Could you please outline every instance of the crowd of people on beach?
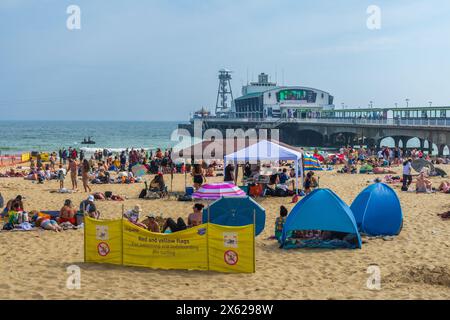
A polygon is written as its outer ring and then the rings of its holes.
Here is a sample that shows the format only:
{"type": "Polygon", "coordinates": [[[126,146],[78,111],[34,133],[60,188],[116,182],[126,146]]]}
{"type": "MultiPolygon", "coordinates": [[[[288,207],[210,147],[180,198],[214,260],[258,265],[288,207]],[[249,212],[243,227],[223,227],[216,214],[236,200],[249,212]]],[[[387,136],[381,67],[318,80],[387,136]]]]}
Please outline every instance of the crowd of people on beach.
{"type": "MultiPolygon", "coordinates": [[[[11,168],[2,176],[17,177],[22,176],[26,179],[42,183],[49,180],[59,181],[59,191],[69,190],[65,186],[66,179],[69,175],[72,191],[78,191],[80,179],[82,187],[89,196],[76,211],[71,201],[67,199],[57,216],[35,211],[25,212],[23,204],[23,199],[21,195],[5,203],[0,194],[0,208],[5,207],[2,213],[7,228],[13,228],[19,225],[25,228],[38,227],[48,230],[59,231],[70,224],[75,227],[81,224],[82,219],[77,220],[76,216],[88,215],[97,219],[100,215],[95,205],[95,200],[105,200],[124,201],[125,197],[110,193],[92,192],[92,184],[123,183],[134,183],[142,180],[133,173],[133,168],[140,166],[145,168],[145,174],[154,174],[153,178],[140,194],[138,198],[148,198],[152,193],[157,198],[162,198],[168,194],[168,189],[164,179],[164,173],[190,173],[194,190],[200,189],[207,181],[207,177],[223,175],[223,182],[237,183],[237,167],[230,163],[225,166],[219,161],[200,161],[189,164],[175,164],[172,160],[172,149],[163,150],[159,148],[155,151],[140,149],[127,149],[115,155],[107,149],[97,151],[88,159],[83,151],[69,148],[50,153],[48,161],[44,162],[39,155],[31,159],[29,173],[11,168]]],[[[418,149],[406,150],[399,148],[382,147],[379,151],[372,148],[354,148],[347,146],[340,149],[338,154],[321,153],[316,149],[313,154],[323,166],[343,165],[337,172],[344,173],[358,173],[358,166],[360,173],[388,174],[385,178],[385,183],[400,183],[402,190],[428,193],[438,191],[450,194],[450,181],[442,181],[438,188],[434,188],[428,171],[424,170],[417,174],[414,182],[412,171],[412,162],[417,159],[423,159],[431,163],[440,164],[450,163],[448,158],[432,158],[418,149]],[[393,168],[403,166],[401,177],[393,168]]],[[[273,196],[282,197],[294,196],[293,202],[297,201],[299,196],[305,195],[319,187],[319,180],[314,171],[307,171],[298,190],[295,189],[295,169],[291,163],[281,160],[269,174],[261,172],[271,165],[245,163],[242,168],[243,181],[247,187],[247,192],[250,196],[259,197],[273,196]],[[267,180],[261,184],[262,177],[267,180]]],[[[169,218],[163,222],[153,215],[146,216],[143,221],[139,221],[140,209],[136,207],[123,215],[131,222],[154,232],[158,229],[162,232],[169,230],[173,232],[183,230],[200,222],[200,204],[195,204],[193,208],[194,212],[188,216],[187,223],[181,218],[176,221],[169,218]]]]}

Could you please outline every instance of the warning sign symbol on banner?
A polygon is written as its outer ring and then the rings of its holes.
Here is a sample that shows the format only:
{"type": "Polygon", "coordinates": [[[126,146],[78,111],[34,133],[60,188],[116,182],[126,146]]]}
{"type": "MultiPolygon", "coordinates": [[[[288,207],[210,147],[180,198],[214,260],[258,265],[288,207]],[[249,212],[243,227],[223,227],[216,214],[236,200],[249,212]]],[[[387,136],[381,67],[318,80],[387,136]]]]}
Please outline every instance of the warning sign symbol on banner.
{"type": "Polygon", "coordinates": [[[238,256],[237,252],[233,251],[234,250],[229,250],[224,253],[224,261],[229,265],[236,265],[238,261],[238,256]]]}
{"type": "Polygon", "coordinates": [[[100,242],[97,247],[99,255],[104,256],[108,255],[110,251],[110,249],[108,244],[104,242],[100,242]]]}

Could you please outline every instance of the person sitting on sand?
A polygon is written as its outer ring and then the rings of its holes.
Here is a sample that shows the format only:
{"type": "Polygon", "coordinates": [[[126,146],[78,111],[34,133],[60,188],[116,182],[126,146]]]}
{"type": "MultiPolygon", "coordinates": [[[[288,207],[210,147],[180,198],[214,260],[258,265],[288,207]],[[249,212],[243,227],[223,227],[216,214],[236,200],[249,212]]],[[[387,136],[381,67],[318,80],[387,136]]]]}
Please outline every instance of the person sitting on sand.
{"type": "Polygon", "coordinates": [[[55,220],[59,223],[69,222],[73,225],[77,225],[76,220],[75,214],[76,216],[76,211],[71,200],[67,199],[64,203],[64,206],[61,208],[59,217],[55,220]]]}
{"type": "Polygon", "coordinates": [[[317,181],[314,176],[314,172],[313,171],[309,171],[306,176],[304,183],[304,191],[307,195],[308,194],[312,191],[312,189],[317,187],[318,185],[317,181]]]}
{"type": "Polygon", "coordinates": [[[150,232],[156,233],[160,233],[160,227],[158,223],[154,214],[149,214],[143,222],[142,220],[142,222],[150,232]]]}
{"type": "Polygon", "coordinates": [[[416,183],[416,192],[421,193],[427,193],[432,192],[432,182],[428,179],[426,178],[425,173],[426,172],[422,171],[417,178],[416,183]]]}
{"type": "Polygon", "coordinates": [[[203,212],[204,205],[199,203],[195,203],[193,207],[193,213],[189,214],[188,219],[188,227],[192,227],[197,226],[202,224],[203,212]]]}
{"type": "Polygon", "coordinates": [[[85,200],[80,203],[80,211],[84,213],[87,213],[90,217],[95,219],[99,219],[100,215],[100,212],[98,211],[94,202],[95,202],[95,198],[93,195],[89,195],[88,199],[85,200]]]}
{"type": "Polygon", "coordinates": [[[165,185],[164,178],[162,173],[158,173],[152,180],[150,183],[149,190],[153,192],[160,192],[165,191],[165,185]]]}
{"type": "Polygon", "coordinates": [[[287,170],[285,167],[282,172],[279,175],[279,184],[286,184],[289,180],[290,178],[288,174],[287,175],[287,170]]]}
{"type": "Polygon", "coordinates": [[[146,228],[148,227],[144,224],[139,222],[139,217],[142,212],[142,209],[140,205],[136,205],[133,209],[128,211],[123,214],[123,217],[129,221],[130,222],[142,228],[148,229],[146,228]]]}
{"type": "Polygon", "coordinates": [[[288,210],[284,206],[280,206],[280,208],[279,217],[276,218],[275,223],[275,238],[278,240],[280,240],[282,235],[283,228],[288,214],[288,210]]]}
{"type": "Polygon", "coordinates": [[[24,206],[23,202],[22,197],[23,196],[19,195],[17,197],[8,201],[6,205],[5,211],[6,213],[10,211],[14,207],[15,207],[16,202],[18,205],[18,209],[19,207],[20,211],[24,211],[24,206]]]}
{"type": "Polygon", "coordinates": [[[13,205],[13,206],[9,212],[8,213],[8,221],[12,226],[17,225],[23,222],[28,222],[28,215],[20,208],[20,204],[16,201],[13,205]]]}

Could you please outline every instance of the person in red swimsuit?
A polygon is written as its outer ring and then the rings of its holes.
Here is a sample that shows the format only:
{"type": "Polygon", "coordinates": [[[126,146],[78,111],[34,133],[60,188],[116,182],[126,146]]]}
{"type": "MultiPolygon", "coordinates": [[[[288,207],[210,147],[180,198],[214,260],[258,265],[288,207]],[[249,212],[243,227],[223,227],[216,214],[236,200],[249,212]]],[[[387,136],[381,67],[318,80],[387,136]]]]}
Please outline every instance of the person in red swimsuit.
{"type": "Polygon", "coordinates": [[[64,206],[61,208],[59,217],[57,218],[57,222],[60,224],[64,222],[69,222],[74,225],[76,225],[76,216],[75,218],[76,211],[70,199],[66,199],[64,203],[64,206]]]}

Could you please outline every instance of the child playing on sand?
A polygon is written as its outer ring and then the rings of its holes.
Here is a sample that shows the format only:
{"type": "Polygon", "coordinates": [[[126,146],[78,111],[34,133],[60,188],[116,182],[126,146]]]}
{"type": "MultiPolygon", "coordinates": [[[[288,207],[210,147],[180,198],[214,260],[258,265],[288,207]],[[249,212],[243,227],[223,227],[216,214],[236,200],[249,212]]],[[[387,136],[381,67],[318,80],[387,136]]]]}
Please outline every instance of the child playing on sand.
{"type": "Polygon", "coordinates": [[[64,187],[64,183],[66,172],[66,171],[63,167],[61,163],[59,166],[59,168],[57,174],[57,180],[59,181],[60,185],[60,189],[63,189],[64,187]]]}
{"type": "Polygon", "coordinates": [[[275,225],[275,238],[278,240],[280,240],[282,235],[283,228],[286,221],[286,218],[288,214],[288,210],[284,206],[280,206],[280,216],[276,218],[275,225]]]}

